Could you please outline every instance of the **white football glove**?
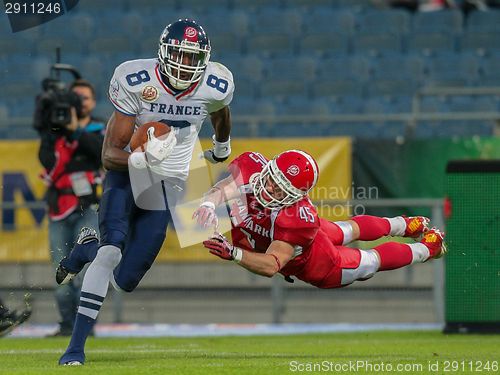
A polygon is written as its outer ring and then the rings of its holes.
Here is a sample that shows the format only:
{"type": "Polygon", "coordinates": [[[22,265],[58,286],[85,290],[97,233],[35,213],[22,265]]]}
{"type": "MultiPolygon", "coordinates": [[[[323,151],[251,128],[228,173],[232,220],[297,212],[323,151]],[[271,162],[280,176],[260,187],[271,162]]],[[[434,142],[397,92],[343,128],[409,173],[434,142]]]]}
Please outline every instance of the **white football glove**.
{"type": "Polygon", "coordinates": [[[154,128],[152,127],[147,130],[148,141],[146,145],[146,151],[145,151],[148,161],[150,165],[156,165],[160,163],[168,157],[177,143],[177,139],[173,130],[170,131],[165,139],[159,139],[155,137],[154,132],[154,128]]]}
{"type": "Polygon", "coordinates": [[[204,158],[213,164],[219,163],[225,161],[229,156],[231,152],[230,138],[224,142],[218,142],[215,138],[216,135],[212,136],[213,144],[213,148],[209,150],[205,150],[203,154],[204,158]]]}
{"type": "Polygon", "coordinates": [[[216,231],[218,228],[218,219],[217,215],[215,211],[215,204],[211,202],[207,201],[202,203],[193,214],[192,218],[196,220],[198,225],[204,229],[210,227],[208,226],[213,226],[216,231]]]}

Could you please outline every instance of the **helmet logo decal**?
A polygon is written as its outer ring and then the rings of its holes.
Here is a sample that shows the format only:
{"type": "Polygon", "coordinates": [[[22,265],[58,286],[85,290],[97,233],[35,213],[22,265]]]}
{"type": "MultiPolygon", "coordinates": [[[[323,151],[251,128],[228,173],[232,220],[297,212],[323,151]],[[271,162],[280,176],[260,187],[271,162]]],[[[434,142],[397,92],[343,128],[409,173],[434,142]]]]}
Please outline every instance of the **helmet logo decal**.
{"type": "Polygon", "coordinates": [[[185,38],[190,41],[196,41],[197,39],[197,30],[193,27],[190,26],[185,29],[184,34],[185,38]]]}
{"type": "Polygon", "coordinates": [[[293,177],[298,175],[300,171],[299,167],[298,166],[294,164],[294,165],[289,166],[286,172],[288,174],[293,177]]]}
{"type": "Polygon", "coordinates": [[[157,100],[159,95],[158,89],[156,87],[148,85],[144,87],[141,94],[142,100],[146,101],[147,102],[153,102],[157,100]]]}

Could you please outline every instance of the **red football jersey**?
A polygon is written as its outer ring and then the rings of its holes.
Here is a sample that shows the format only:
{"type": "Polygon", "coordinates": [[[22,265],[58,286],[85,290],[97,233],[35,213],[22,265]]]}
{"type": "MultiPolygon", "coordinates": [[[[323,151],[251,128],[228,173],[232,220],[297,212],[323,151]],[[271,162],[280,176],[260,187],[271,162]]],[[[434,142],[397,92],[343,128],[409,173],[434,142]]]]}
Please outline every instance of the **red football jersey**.
{"type": "MultiPolygon", "coordinates": [[[[320,221],[315,208],[307,196],[293,205],[277,209],[270,209],[262,207],[254,197],[252,187],[252,179],[256,178],[268,161],[264,156],[255,152],[246,152],[239,156],[230,163],[229,169],[240,190],[241,197],[234,202],[231,208],[232,230],[232,240],[234,245],[250,251],[265,253],[267,249],[273,240],[285,241],[295,247],[295,254],[293,259],[287,263],[280,272],[285,275],[299,275],[303,269],[310,255],[311,249],[320,228],[320,221]]],[[[327,235],[323,234],[321,237],[331,245],[327,235]]]]}

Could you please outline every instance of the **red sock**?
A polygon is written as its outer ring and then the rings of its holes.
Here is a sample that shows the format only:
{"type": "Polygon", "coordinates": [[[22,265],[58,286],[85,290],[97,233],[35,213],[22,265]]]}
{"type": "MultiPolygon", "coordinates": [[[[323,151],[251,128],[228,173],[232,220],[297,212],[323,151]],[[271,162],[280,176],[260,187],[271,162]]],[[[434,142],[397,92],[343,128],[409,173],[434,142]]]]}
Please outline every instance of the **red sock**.
{"type": "Polygon", "coordinates": [[[413,258],[413,254],[410,246],[406,244],[394,242],[388,242],[375,247],[374,250],[376,250],[380,257],[380,266],[379,271],[391,270],[403,267],[412,263],[413,258]]]}
{"type": "Polygon", "coordinates": [[[359,239],[367,241],[377,239],[381,237],[389,235],[391,228],[390,223],[387,219],[379,217],[367,215],[358,215],[350,219],[354,221],[359,225],[360,235],[359,239]]]}

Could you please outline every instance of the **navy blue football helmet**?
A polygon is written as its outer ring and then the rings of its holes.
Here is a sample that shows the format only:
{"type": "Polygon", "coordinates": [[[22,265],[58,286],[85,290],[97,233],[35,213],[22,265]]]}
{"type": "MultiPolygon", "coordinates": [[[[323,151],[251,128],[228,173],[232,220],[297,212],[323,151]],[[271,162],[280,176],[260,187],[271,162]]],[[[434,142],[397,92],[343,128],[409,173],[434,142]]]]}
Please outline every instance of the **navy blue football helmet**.
{"type": "Polygon", "coordinates": [[[207,66],[210,56],[210,42],[203,28],[193,20],[189,19],[181,19],[168,25],[160,36],[158,56],[160,71],[169,78],[170,84],[175,88],[181,90],[185,89],[195,82],[199,81],[207,66]]]}

